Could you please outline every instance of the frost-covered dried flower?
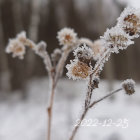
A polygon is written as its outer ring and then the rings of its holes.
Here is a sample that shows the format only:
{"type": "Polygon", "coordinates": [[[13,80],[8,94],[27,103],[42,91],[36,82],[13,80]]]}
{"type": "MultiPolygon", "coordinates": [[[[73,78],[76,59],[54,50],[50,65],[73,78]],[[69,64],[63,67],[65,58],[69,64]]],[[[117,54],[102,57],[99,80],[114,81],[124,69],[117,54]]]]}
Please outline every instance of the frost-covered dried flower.
{"type": "Polygon", "coordinates": [[[77,39],[77,35],[74,31],[73,29],[69,28],[64,28],[62,29],[58,32],[57,37],[58,40],[60,45],[67,46],[72,46],[76,43],[77,39]]]}
{"type": "Polygon", "coordinates": [[[136,9],[131,7],[127,7],[122,13],[118,19],[118,25],[127,33],[132,37],[135,38],[139,37],[140,31],[140,9],[136,9]]]}
{"type": "Polygon", "coordinates": [[[80,61],[85,63],[89,65],[89,62],[90,64],[92,57],[93,59],[93,50],[92,52],[91,48],[90,48],[85,44],[81,44],[83,45],[75,49],[73,53],[74,53],[75,58],[76,58],[80,61]]]}
{"type": "Polygon", "coordinates": [[[20,57],[18,58],[23,59],[24,58],[25,50],[25,46],[17,39],[10,39],[9,42],[8,46],[6,48],[6,53],[12,53],[13,55],[11,56],[16,57],[20,57]]]}
{"type": "Polygon", "coordinates": [[[92,47],[91,47],[94,53],[94,60],[95,60],[99,59],[103,52],[104,52],[105,48],[102,40],[100,39],[96,40],[93,42],[93,43],[92,47]]]}
{"type": "Polygon", "coordinates": [[[120,27],[116,26],[110,29],[106,29],[108,30],[105,32],[103,37],[100,38],[103,39],[103,40],[105,47],[110,48],[110,51],[114,53],[114,52],[116,53],[120,52],[118,51],[121,50],[125,49],[130,45],[135,43],[132,41],[131,42],[131,37],[123,31],[120,27]]]}
{"type": "Polygon", "coordinates": [[[91,39],[85,38],[80,38],[79,41],[79,46],[85,44],[91,48],[92,48],[93,44],[93,41],[89,40],[91,39]]]}
{"type": "Polygon", "coordinates": [[[123,89],[125,90],[126,94],[131,95],[135,92],[135,83],[132,79],[129,79],[125,80],[122,84],[123,89]]]}
{"type": "Polygon", "coordinates": [[[77,59],[73,59],[75,60],[71,61],[71,64],[67,64],[66,66],[67,70],[68,70],[67,75],[69,78],[70,79],[76,80],[79,79],[85,79],[90,75],[92,68],[85,63],[82,62],[77,59]]]}

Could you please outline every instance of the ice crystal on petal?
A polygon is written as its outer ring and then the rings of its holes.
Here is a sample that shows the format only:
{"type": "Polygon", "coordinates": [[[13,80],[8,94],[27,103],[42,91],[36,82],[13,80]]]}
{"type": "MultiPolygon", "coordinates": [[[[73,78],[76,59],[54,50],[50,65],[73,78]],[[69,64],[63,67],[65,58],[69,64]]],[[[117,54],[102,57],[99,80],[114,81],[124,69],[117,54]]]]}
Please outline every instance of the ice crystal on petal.
{"type": "Polygon", "coordinates": [[[103,39],[103,40],[105,47],[110,48],[110,51],[113,52],[118,53],[120,49],[121,50],[126,49],[128,46],[134,43],[135,42],[131,41],[131,37],[123,31],[120,27],[116,26],[110,29],[106,29],[108,30],[105,32],[103,37],[100,38],[103,39]]]}
{"type": "Polygon", "coordinates": [[[17,39],[10,39],[9,42],[8,46],[6,48],[6,53],[12,53],[13,55],[11,56],[16,57],[20,57],[18,58],[23,59],[24,58],[25,50],[25,46],[17,39]]]}
{"type": "Polygon", "coordinates": [[[75,44],[77,40],[77,35],[74,31],[73,29],[69,28],[65,28],[61,29],[58,33],[57,38],[59,42],[60,45],[67,46],[71,46],[75,45],[75,44]]]}
{"type": "Polygon", "coordinates": [[[131,7],[128,7],[124,9],[124,10],[118,19],[118,24],[117,22],[118,26],[119,26],[127,33],[132,37],[135,38],[139,37],[140,31],[140,9],[136,9],[131,7]]]}
{"type": "Polygon", "coordinates": [[[134,93],[135,91],[135,81],[131,79],[126,79],[128,80],[125,80],[122,84],[123,89],[125,90],[126,94],[130,95],[134,93]]]}
{"type": "Polygon", "coordinates": [[[70,79],[76,80],[80,79],[78,80],[83,79],[88,79],[86,78],[90,75],[92,68],[85,63],[82,62],[77,59],[73,59],[75,60],[71,61],[70,60],[71,64],[67,64],[66,66],[67,70],[68,70],[67,75],[69,78],[70,79]]]}

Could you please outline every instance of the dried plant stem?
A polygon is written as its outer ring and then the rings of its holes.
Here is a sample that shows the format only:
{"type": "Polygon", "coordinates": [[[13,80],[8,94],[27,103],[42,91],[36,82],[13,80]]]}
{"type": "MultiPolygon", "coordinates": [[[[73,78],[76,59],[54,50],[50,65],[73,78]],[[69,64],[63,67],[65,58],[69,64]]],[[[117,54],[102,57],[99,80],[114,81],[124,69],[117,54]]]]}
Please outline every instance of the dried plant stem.
{"type": "Polygon", "coordinates": [[[105,96],[101,97],[100,99],[95,101],[92,103],[86,108],[84,110],[80,118],[79,122],[74,128],[72,132],[72,134],[69,140],[73,140],[82,122],[86,115],[89,110],[90,109],[96,104],[109,97],[118,92],[122,90],[122,88],[120,88],[118,89],[113,91],[109,93],[105,96]]]}
{"type": "Polygon", "coordinates": [[[98,100],[97,100],[90,104],[89,108],[91,108],[96,104],[109,97],[118,92],[122,90],[122,88],[120,88],[118,89],[113,91],[103,97],[98,100]]]}
{"type": "MultiPolygon", "coordinates": [[[[68,56],[71,51],[71,49],[68,49],[64,51],[59,61],[55,70],[53,68],[51,71],[50,76],[52,80],[51,87],[50,103],[47,112],[48,110],[48,129],[47,131],[48,135],[47,140],[51,140],[51,131],[52,117],[53,103],[54,101],[55,89],[59,79],[61,76],[62,75],[64,66],[68,56]]],[[[50,65],[50,61],[46,61],[48,65],[49,63],[50,65]]],[[[46,59],[48,56],[49,55],[46,55],[46,59]]],[[[49,73],[49,70],[48,71],[49,73]]]]}
{"type": "Polygon", "coordinates": [[[51,128],[52,116],[52,112],[54,99],[55,89],[55,85],[54,78],[52,78],[52,83],[51,87],[52,85],[51,90],[50,101],[49,106],[47,112],[48,110],[48,125],[47,123],[48,127],[47,133],[48,135],[47,140],[50,140],[51,138],[51,128]]]}

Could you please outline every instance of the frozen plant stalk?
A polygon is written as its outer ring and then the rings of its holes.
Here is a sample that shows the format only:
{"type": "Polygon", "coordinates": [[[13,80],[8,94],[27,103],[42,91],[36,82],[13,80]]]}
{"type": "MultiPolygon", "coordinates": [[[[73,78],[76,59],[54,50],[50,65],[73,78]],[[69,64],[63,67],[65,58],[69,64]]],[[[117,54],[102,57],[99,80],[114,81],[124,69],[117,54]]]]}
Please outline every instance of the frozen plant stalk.
{"type": "Polygon", "coordinates": [[[114,53],[119,53],[121,49],[122,50],[126,50],[129,45],[134,44],[134,43],[133,39],[139,37],[140,29],[140,10],[128,7],[123,11],[121,15],[118,19],[118,22],[116,26],[106,30],[106,31],[102,37],[100,37],[100,43],[97,43],[97,46],[101,46],[103,47],[98,47],[98,49],[93,48],[96,43],[89,40],[85,38],[80,40],[82,41],[81,42],[85,41],[87,45],[88,48],[80,48],[81,46],[77,49],[74,52],[75,59],[70,61],[71,63],[66,66],[67,70],[68,70],[67,75],[70,78],[74,80],[80,79],[84,79],[88,80],[87,90],[86,95],[85,102],[85,106],[79,122],[77,126],[75,126],[73,130],[69,140],[73,140],[78,129],[82,121],[85,117],[90,108],[92,108],[95,104],[120,91],[120,90],[124,90],[126,94],[130,95],[134,93],[135,91],[135,82],[132,80],[127,80],[122,83],[122,86],[118,89],[110,93],[96,101],[92,101],[92,96],[94,88],[98,88],[100,74],[103,69],[105,62],[109,59],[111,54],[114,53]],[[91,65],[91,61],[93,61],[93,59],[97,61],[96,62],[95,66],[91,65]],[[86,51],[86,53],[85,54],[85,50],[89,50],[91,47],[93,51],[93,56],[91,55],[91,51],[86,51]],[[82,62],[83,63],[82,67],[78,64],[82,62]],[[95,53],[98,58],[94,59],[95,57],[95,53]],[[89,60],[87,56],[91,56],[89,60]]]}

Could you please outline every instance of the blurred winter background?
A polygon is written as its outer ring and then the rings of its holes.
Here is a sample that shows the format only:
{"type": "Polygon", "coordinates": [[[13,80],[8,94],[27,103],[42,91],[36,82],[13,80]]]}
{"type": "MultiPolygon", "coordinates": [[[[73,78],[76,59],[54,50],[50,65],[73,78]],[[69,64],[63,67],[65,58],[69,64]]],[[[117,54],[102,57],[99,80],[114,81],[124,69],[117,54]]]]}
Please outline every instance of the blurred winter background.
{"type": "MultiPolygon", "coordinates": [[[[50,54],[54,48],[58,47],[58,42],[56,38],[57,31],[66,26],[74,28],[80,37],[87,37],[93,40],[97,39],[105,32],[106,28],[115,25],[117,17],[118,17],[123,9],[128,5],[136,7],[140,7],[140,0],[0,0],[0,140],[44,140],[46,136],[46,121],[47,117],[46,112],[46,107],[48,102],[49,92],[49,84],[47,74],[44,68],[44,65],[42,61],[38,56],[34,55],[32,51],[28,51],[24,60],[14,59],[9,55],[5,54],[5,49],[9,38],[13,38],[18,33],[24,29],[27,33],[28,37],[36,42],[43,40],[47,42],[50,54]]],[[[129,124],[127,128],[123,128],[114,126],[107,127],[97,126],[93,127],[85,126],[81,128],[76,138],[78,140],[94,140],[92,139],[101,140],[140,140],[140,97],[139,93],[140,89],[139,83],[140,77],[140,66],[139,62],[140,58],[140,39],[136,39],[134,45],[130,47],[125,51],[117,55],[114,54],[106,65],[101,77],[104,79],[100,84],[100,89],[95,92],[95,99],[111,90],[117,88],[122,80],[128,78],[132,78],[137,81],[136,95],[128,97],[124,94],[120,93],[105,101],[98,105],[88,114],[87,119],[97,119],[100,121],[111,119],[115,122],[121,119],[127,119],[129,124]]],[[[53,123],[53,131],[52,136],[53,140],[67,140],[73,126],[78,118],[80,113],[79,110],[82,110],[82,106],[85,92],[85,82],[67,80],[64,71],[64,76],[58,85],[55,99],[53,123]]]]}

